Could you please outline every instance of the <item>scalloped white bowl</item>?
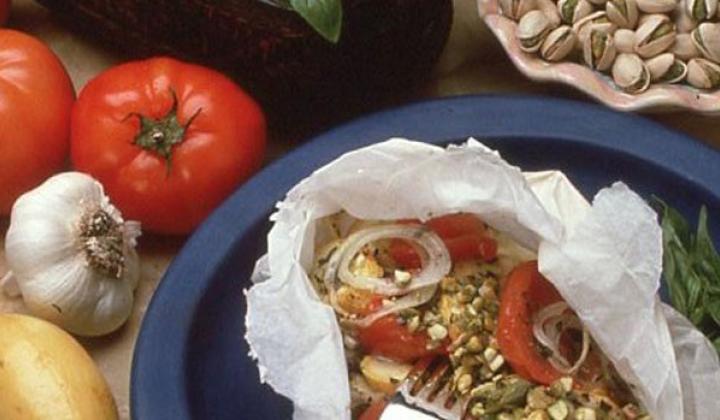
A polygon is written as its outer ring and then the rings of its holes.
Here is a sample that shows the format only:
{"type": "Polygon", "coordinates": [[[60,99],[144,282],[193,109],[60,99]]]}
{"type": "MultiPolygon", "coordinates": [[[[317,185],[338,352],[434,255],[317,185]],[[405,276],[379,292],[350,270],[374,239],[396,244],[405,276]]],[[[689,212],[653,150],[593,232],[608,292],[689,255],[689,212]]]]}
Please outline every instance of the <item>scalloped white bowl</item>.
{"type": "Polygon", "coordinates": [[[540,81],[560,82],[574,87],[612,108],[623,111],[657,111],[688,110],[706,114],[720,114],[720,91],[702,91],[686,85],[679,84],[675,85],[663,84],[652,85],[648,90],[640,94],[630,95],[618,89],[607,75],[595,71],[581,64],[570,62],[548,63],[536,55],[523,52],[515,35],[516,22],[500,14],[498,0],[478,0],[479,14],[499,41],[516,67],[529,78],[540,81]]]}

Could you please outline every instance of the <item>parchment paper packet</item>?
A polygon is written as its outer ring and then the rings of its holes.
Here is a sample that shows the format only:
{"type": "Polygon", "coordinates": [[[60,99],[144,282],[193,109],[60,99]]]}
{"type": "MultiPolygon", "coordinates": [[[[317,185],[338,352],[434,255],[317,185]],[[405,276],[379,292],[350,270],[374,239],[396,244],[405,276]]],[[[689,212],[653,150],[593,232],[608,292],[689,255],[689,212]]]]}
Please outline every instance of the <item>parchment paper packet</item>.
{"type": "Polygon", "coordinates": [[[460,146],[441,147],[400,139],[393,139],[345,154],[319,170],[293,188],[270,219],[275,222],[268,239],[268,254],[259,260],[252,280],[256,283],[247,291],[248,306],[246,339],[259,366],[262,380],[294,402],[294,419],[349,419],[350,394],[341,335],[333,309],[320,301],[307,276],[313,260],[315,221],[344,209],[354,218],[387,220],[409,218],[424,220],[447,213],[468,212],[479,214],[485,222],[538,254],[540,269],[573,308],[624,379],[635,389],[638,398],[656,420],[713,419],[720,411],[720,362],[710,343],[679,314],[659,301],[657,294],[661,271],[662,240],[655,214],[641,198],[620,182],[598,192],[591,206],[559,171],[524,173],[504,161],[499,154],[473,139],[460,146]]]}

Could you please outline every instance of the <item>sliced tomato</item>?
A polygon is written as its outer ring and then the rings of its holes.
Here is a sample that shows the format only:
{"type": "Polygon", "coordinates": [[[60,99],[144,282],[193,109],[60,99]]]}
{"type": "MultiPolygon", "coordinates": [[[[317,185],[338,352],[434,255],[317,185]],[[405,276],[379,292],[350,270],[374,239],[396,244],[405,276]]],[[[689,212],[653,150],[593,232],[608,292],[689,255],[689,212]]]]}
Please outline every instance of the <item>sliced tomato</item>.
{"type": "Polygon", "coordinates": [[[532,316],[536,311],[545,306],[561,300],[560,296],[552,284],[539,273],[536,260],[518,265],[508,276],[501,294],[497,333],[497,339],[500,350],[504,358],[517,373],[529,380],[548,385],[562,376],[538,350],[532,330],[532,316]]]}
{"type": "Polygon", "coordinates": [[[485,224],[476,216],[466,213],[452,214],[446,215],[431,219],[425,224],[443,239],[457,237],[471,234],[483,236],[486,232],[485,224]]]}
{"type": "MultiPolygon", "coordinates": [[[[458,237],[443,239],[453,262],[465,261],[475,259],[481,259],[487,262],[493,261],[497,256],[497,244],[494,239],[477,235],[464,235],[458,237]]],[[[394,239],[391,243],[389,249],[389,254],[398,265],[406,269],[417,269],[421,267],[422,263],[420,257],[414,249],[407,241],[400,239],[394,239]]]]}
{"type": "Polygon", "coordinates": [[[361,345],[367,353],[385,357],[392,360],[404,363],[411,363],[423,357],[438,354],[443,354],[447,353],[446,346],[440,346],[434,349],[427,349],[429,341],[427,334],[423,332],[413,333],[408,330],[406,326],[398,322],[397,315],[388,315],[377,320],[369,326],[358,331],[358,338],[361,345]]]}
{"type": "Polygon", "coordinates": [[[388,403],[386,399],[382,398],[373,402],[358,418],[358,420],[379,420],[388,403]]]}

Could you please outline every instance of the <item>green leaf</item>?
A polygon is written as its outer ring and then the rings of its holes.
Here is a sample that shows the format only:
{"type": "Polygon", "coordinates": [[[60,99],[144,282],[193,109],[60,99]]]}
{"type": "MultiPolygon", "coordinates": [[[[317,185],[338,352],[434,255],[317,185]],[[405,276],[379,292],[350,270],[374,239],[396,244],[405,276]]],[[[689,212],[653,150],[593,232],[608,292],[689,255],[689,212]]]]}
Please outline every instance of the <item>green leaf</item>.
{"type": "Polygon", "coordinates": [[[720,300],[717,296],[713,299],[708,299],[705,303],[705,310],[720,328],[720,300]]]}
{"type": "Polygon", "coordinates": [[[697,258],[696,259],[707,279],[710,284],[720,286],[720,258],[708,231],[707,222],[707,210],[705,206],[702,206],[698,219],[698,227],[696,237],[695,253],[697,258]]]}
{"type": "Polygon", "coordinates": [[[342,7],[341,0],[290,0],[291,7],[311,26],[322,36],[327,40],[333,43],[337,43],[339,39],[342,25],[342,7]]]}

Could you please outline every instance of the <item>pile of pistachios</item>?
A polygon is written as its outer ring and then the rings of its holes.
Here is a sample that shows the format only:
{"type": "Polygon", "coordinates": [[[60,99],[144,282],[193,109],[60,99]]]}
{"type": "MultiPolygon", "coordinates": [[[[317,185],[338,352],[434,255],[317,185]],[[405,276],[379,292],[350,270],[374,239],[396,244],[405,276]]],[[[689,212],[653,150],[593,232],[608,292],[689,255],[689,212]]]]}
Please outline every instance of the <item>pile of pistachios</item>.
{"type": "Polygon", "coordinates": [[[642,93],[653,83],[676,83],[684,81],[699,89],[720,89],[720,14],[716,0],[499,0],[503,15],[517,21],[516,35],[524,52],[537,53],[546,61],[581,60],[591,68],[601,72],[610,72],[615,83],[619,88],[629,93],[642,93]]]}

